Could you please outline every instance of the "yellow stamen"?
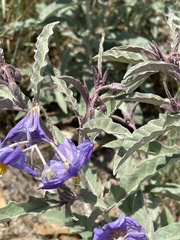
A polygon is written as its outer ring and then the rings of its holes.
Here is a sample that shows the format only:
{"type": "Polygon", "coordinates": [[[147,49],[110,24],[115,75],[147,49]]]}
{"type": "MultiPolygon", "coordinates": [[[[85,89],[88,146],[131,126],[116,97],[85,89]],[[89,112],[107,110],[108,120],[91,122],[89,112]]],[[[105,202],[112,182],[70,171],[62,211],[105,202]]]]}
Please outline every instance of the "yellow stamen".
{"type": "Polygon", "coordinates": [[[75,184],[80,184],[81,180],[79,176],[76,176],[75,179],[75,184]]]}
{"type": "Polygon", "coordinates": [[[7,169],[7,165],[5,165],[0,162],[0,177],[2,177],[6,171],[7,169]]]}
{"type": "Polygon", "coordinates": [[[28,114],[32,112],[34,112],[36,114],[40,114],[40,107],[38,106],[34,106],[28,113],[28,114]]]}

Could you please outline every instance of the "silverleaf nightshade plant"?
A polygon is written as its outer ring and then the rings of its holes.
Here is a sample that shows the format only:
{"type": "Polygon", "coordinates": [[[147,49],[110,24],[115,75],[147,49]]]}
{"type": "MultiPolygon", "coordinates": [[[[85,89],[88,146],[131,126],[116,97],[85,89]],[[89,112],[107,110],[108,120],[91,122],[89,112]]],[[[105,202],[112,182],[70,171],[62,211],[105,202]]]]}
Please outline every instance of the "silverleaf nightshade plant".
{"type": "MultiPolygon", "coordinates": [[[[175,70],[176,81],[179,75],[178,66],[179,54],[171,54],[169,58],[161,54],[158,46],[152,42],[150,50],[128,46],[123,49],[134,51],[135,56],[120,54],[123,62],[125,58],[128,63],[136,62],[135,66],[130,67],[123,80],[118,82],[109,82],[108,75],[109,69],[102,71],[103,48],[104,35],[100,43],[97,67],[92,67],[93,88],[89,90],[85,80],[81,81],[70,76],[61,76],[60,71],[51,65],[48,56],[50,38],[53,34],[54,27],[58,27],[59,22],[54,22],[45,26],[36,43],[35,62],[31,79],[32,100],[25,96],[18,85],[20,77],[16,69],[5,62],[3,50],[0,51],[1,84],[11,97],[3,96],[3,109],[22,111],[27,114],[9,131],[0,146],[0,174],[3,175],[8,165],[31,174],[38,182],[38,189],[47,190],[43,199],[31,198],[23,205],[13,202],[0,211],[0,221],[5,221],[33,213],[33,214],[48,210],[44,215],[48,221],[48,216],[64,226],[69,226],[73,232],[78,232],[83,239],[96,240],[126,239],[131,240],[163,240],[161,232],[162,227],[156,228],[162,225],[159,216],[161,212],[160,208],[154,212],[152,208],[153,199],[161,196],[157,189],[154,194],[153,189],[158,182],[151,184],[151,177],[156,175],[163,168],[180,159],[180,151],[177,145],[171,147],[163,145],[159,140],[162,135],[166,136],[171,129],[180,127],[179,105],[164,86],[168,99],[164,99],[157,95],[135,92],[142,83],[142,79],[158,71],[151,66],[164,66],[171,67],[171,73],[175,70]],[[50,79],[50,90],[60,91],[69,111],[73,110],[78,121],[78,137],[76,143],[62,135],[61,131],[53,125],[51,120],[46,111],[41,105],[41,96],[46,78],[50,79]],[[90,163],[94,149],[100,148],[95,139],[100,139],[115,153],[113,160],[113,167],[108,171],[109,175],[101,184],[95,167],[90,163]],[[172,111],[174,115],[161,113],[158,118],[138,126],[136,122],[136,107],[143,101],[172,111]],[[135,102],[134,108],[123,109],[123,102],[135,102]],[[53,152],[49,158],[40,147],[45,145],[45,152],[50,148],[53,152]],[[15,217],[10,210],[12,205],[14,210],[22,207],[19,216],[15,211],[15,217]],[[79,92],[81,99],[76,99],[77,94],[72,91],[71,85],[79,92]],[[116,110],[121,112],[124,122],[117,120],[122,118],[116,115],[116,110]],[[79,200],[82,209],[76,209],[74,203],[79,200]],[[3,210],[9,216],[4,219],[1,215],[4,216],[3,210]],[[146,54],[146,60],[138,57],[146,54]],[[119,218],[113,221],[110,216],[119,218]],[[111,210],[117,215],[112,216],[111,210]],[[42,204],[36,205],[36,201],[42,204]]],[[[178,227],[172,225],[173,232],[167,228],[163,231],[173,234],[172,238],[178,236],[178,227]]],[[[178,187],[173,185],[173,191],[168,187],[167,193],[178,198],[176,190],[178,187]]],[[[118,50],[117,47],[115,56],[117,60],[118,50]]],[[[114,53],[110,52],[110,60],[114,53]]],[[[178,52],[178,46],[174,50],[178,52]]],[[[97,157],[95,152],[93,158],[97,157]]],[[[104,165],[106,160],[102,160],[104,165]]]]}

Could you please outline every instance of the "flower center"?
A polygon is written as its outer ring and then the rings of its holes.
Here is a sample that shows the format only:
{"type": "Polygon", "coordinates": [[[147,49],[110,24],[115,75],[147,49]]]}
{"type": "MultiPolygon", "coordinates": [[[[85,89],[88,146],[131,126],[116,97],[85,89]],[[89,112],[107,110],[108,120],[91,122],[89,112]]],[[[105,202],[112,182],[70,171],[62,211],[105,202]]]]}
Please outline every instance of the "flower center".
{"type": "Polygon", "coordinates": [[[111,239],[116,240],[116,239],[119,240],[124,240],[126,236],[126,233],[124,232],[120,232],[117,230],[113,229],[113,237],[112,235],[113,238],[111,239]]]}
{"type": "Polygon", "coordinates": [[[46,166],[46,168],[44,174],[44,178],[48,181],[50,181],[56,179],[58,177],[56,171],[49,166],[46,166]]]}

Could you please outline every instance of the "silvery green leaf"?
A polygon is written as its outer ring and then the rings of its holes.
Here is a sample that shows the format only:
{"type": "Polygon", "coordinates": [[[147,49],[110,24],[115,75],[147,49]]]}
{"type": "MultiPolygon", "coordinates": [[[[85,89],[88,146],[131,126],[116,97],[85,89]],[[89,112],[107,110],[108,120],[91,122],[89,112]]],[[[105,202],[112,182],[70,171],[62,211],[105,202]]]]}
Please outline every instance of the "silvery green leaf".
{"type": "MultiPolygon", "coordinates": [[[[164,205],[162,210],[160,214],[159,214],[161,226],[165,226],[169,224],[172,224],[174,221],[174,217],[172,213],[170,208],[169,207],[169,206],[164,205]]],[[[156,229],[158,229],[157,227],[156,229]]]]}
{"type": "Polygon", "coordinates": [[[178,223],[173,223],[161,228],[155,232],[155,239],[160,240],[179,240],[180,238],[180,222],[176,222],[178,223]]]}
{"type": "Polygon", "coordinates": [[[53,30],[59,23],[60,22],[54,22],[45,26],[39,36],[38,36],[36,44],[35,43],[36,49],[34,57],[35,61],[33,68],[33,73],[30,79],[32,84],[32,93],[33,91],[35,101],[39,101],[39,96],[41,88],[41,84],[44,78],[44,71],[49,62],[48,53],[49,49],[48,45],[53,34],[54,33],[53,30]]]}
{"type": "Polygon", "coordinates": [[[147,78],[153,74],[158,72],[159,71],[151,70],[153,71],[148,70],[147,71],[136,73],[138,74],[132,75],[126,79],[125,79],[121,82],[124,83],[126,85],[128,85],[128,89],[126,91],[127,93],[131,93],[135,90],[140,86],[142,85],[144,81],[146,81],[147,78]]]}
{"type": "Polygon", "coordinates": [[[159,155],[153,158],[147,159],[141,163],[136,166],[133,171],[134,172],[129,172],[125,173],[121,178],[118,173],[117,178],[120,178],[120,185],[114,186],[111,187],[111,193],[106,195],[105,198],[105,202],[107,206],[109,206],[110,210],[113,206],[120,206],[124,200],[125,199],[130,195],[136,191],[141,183],[145,180],[154,175],[168,164],[178,161],[180,157],[180,154],[172,154],[172,153],[168,155],[159,155]]]}
{"type": "Polygon", "coordinates": [[[89,203],[93,205],[94,206],[99,207],[103,209],[106,209],[106,206],[103,200],[99,198],[101,193],[101,183],[97,178],[97,171],[90,169],[92,168],[87,168],[87,170],[85,172],[86,179],[88,182],[89,187],[91,190],[91,191],[82,188],[80,191],[81,196],[86,203],[89,203]]]}
{"type": "MultiPolygon", "coordinates": [[[[147,59],[145,55],[143,56],[140,54],[142,50],[146,51],[148,51],[143,48],[134,46],[122,46],[118,47],[114,47],[109,50],[105,51],[103,54],[103,60],[110,61],[125,62],[123,63],[135,64],[141,62],[142,62],[146,59],[147,59]]],[[[97,56],[96,56],[92,58],[95,59],[97,59],[97,56]]]]}
{"type": "Polygon", "coordinates": [[[155,138],[175,128],[180,126],[180,115],[178,114],[176,115],[172,115],[160,114],[158,119],[152,120],[150,121],[145,125],[134,131],[131,137],[126,139],[123,143],[121,147],[128,151],[123,155],[119,163],[116,162],[116,163],[114,167],[114,173],[116,173],[122,163],[126,161],[126,159],[130,156],[142,146],[144,145],[155,138]]]}
{"type": "Polygon", "coordinates": [[[176,49],[176,50],[178,53],[180,48],[179,41],[179,36],[178,38],[179,32],[179,24],[175,24],[174,21],[175,19],[178,23],[178,20],[180,23],[180,18],[179,18],[172,13],[173,14],[170,14],[167,22],[169,26],[170,27],[172,40],[171,45],[171,49],[176,49]]]}
{"type": "MultiPolygon", "coordinates": [[[[148,193],[147,207],[149,215],[150,215],[154,223],[154,224],[156,230],[158,226],[159,216],[160,208],[161,198],[157,195],[151,194],[153,193],[148,193]]],[[[149,186],[148,184],[147,187],[149,186]]]]}
{"type": "Polygon", "coordinates": [[[67,102],[66,102],[62,93],[63,92],[58,91],[58,89],[55,89],[54,93],[55,95],[55,99],[59,106],[66,115],[68,112],[67,106],[67,102]]]}
{"type": "Polygon", "coordinates": [[[2,208],[0,208],[0,222],[7,222],[12,220],[16,220],[17,218],[22,217],[28,215],[36,215],[51,208],[50,204],[45,201],[44,198],[39,198],[33,197],[31,196],[28,201],[29,202],[23,203],[11,202],[10,201],[8,205],[2,208]]]}
{"type": "Polygon", "coordinates": [[[85,175],[89,182],[91,186],[92,191],[96,196],[100,196],[101,188],[101,183],[97,178],[97,171],[90,168],[87,168],[85,172],[85,175]]]}
{"type": "Polygon", "coordinates": [[[65,81],[54,76],[51,76],[51,77],[53,81],[57,87],[57,90],[55,91],[60,91],[61,93],[65,95],[65,101],[68,103],[70,103],[72,108],[75,112],[76,114],[78,111],[78,109],[77,100],[74,98],[73,93],[67,86],[65,81]]]}
{"type": "Polygon", "coordinates": [[[146,72],[151,72],[151,74],[158,72],[161,72],[166,74],[170,76],[178,81],[180,81],[180,75],[178,72],[178,67],[175,65],[161,61],[144,61],[146,62],[141,62],[136,64],[136,65],[131,67],[126,73],[124,76],[124,80],[121,83],[126,85],[134,82],[136,77],[141,73],[142,74],[146,72]]]}
{"type": "Polygon", "coordinates": [[[114,98],[117,100],[122,100],[126,102],[132,101],[135,102],[140,102],[150,104],[157,106],[161,106],[163,104],[169,104],[169,99],[165,98],[163,98],[155,94],[149,93],[131,92],[133,93],[125,94],[122,95],[114,98]]]}
{"type": "MultiPolygon", "coordinates": [[[[120,92],[122,93],[116,92],[117,93],[112,93],[112,91],[109,91],[101,96],[101,97],[105,102],[107,109],[107,116],[111,116],[121,105],[125,99],[123,99],[123,97],[129,94],[133,94],[131,95],[135,97],[136,100],[136,93],[131,93],[135,90],[151,75],[156,72],[152,71],[149,71],[151,72],[146,71],[148,72],[141,72],[135,76],[133,74],[131,81],[132,81],[130,85],[128,87],[125,92],[120,92]]],[[[153,100],[153,103],[156,104],[158,99],[160,100],[161,99],[163,103],[164,101],[167,102],[167,100],[164,100],[157,96],[156,99],[153,100]]],[[[100,111],[99,110],[96,114],[96,117],[104,116],[104,114],[100,111]]],[[[142,100],[140,100],[142,98],[143,99],[142,95],[140,94],[141,95],[137,96],[137,101],[139,97],[139,100],[140,101],[144,101],[142,100]]],[[[145,101],[149,102],[151,100],[146,99],[146,97],[145,96],[145,101]]],[[[126,79],[125,79],[122,81],[126,84],[129,84],[127,83],[126,83],[126,79]]],[[[128,102],[128,97],[127,100],[128,102]]]]}
{"type": "MultiPolygon", "coordinates": [[[[111,189],[111,193],[106,195],[105,197],[105,201],[106,203],[109,207],[110,208],[115,205],[115,202],[119,207],[122,203],[122,200],[126,198],[128,196],[136,191],[141,183],[145,180],[151,177],[160,171],[169,164],[179,161],[180,157],[180,149],[179,147],[175,145],[171,147],[165,146],[159,143],[159,144],[155,150],[154,153],[152,152],[148,157],[138,164],[134,164],[134,168],[127,171],[127,167],[126,162],[120,167],[125,169],[125,171],[122,170],[122,168],[119,172],[118,170],[116,175],[117,179],[120,179],[120,184],[116,186],[112,186],[111,189]],[[125,167],[123,166],[125,163],[125,167]]],[[[120,148],[119,155],[123,154],[127,151],[121,148],[120,148]]]]}
{"type": "Polygon", "coordinates": [[[122,176],[120,176],[118,172],[117,174],[117,178],[120,178],[120,184],[121,186],[125,191],[128,195],[134,192],[143,181],[154,175],[169,164],[174,162],[179,161],[180,155],[180,149],[176,146],[174,146],[170,148],[168,153],[161,152],[160,153],[153,157],[151,156],[147,158],[143,161],[135,166],[132,172],[127,172],[122,176]]]}
{"type": "Polygon", "coordinates": [[[94,194],[90,191],[86,189],[82,188],[80,191],[80,194],[82,198],[85,203],[89,203],[93,206],[96,207],[100,207],[98,208],[103,209],[105,210],[107,208],[106,205],[103,200],[98,197],[98,196],[94,194]]]}
{"type": "Polygon", "coordinates": [[[58,226],[64,226],[68,224],[69,222],[73,221],[67,214],[64,210],[57,210],[53,209],[50,211],[45,212],[42,216],[42,218],[49,222],[53,224],[56,224],[58,226]]]}
{"type": "Polygon", "coordinates": [[[97,207],[94,211],[93,210],[91,214],[88,218],[88,223],[87,221],[88,227],[89,230],[93,230],[94,225],[95,221],[96,220],[98,216],[102,214],[102,211],[98,208],[97,207]]]}
{"type": "Polygon", "coordinates": [[[57,127],[53,125],[53,129],[55,134],[55,136],[58,142],[59,143],[63,144],[64,143],[64,139],[65,137],[58,127],[57,127]]]}
{"type": "MultiPolygon", "coordinates": [[[[154,231],[153,222],[150,216],[147,212],[147,211],[144,206],[143,208],[141,208],[137,211],[136,212],[133,216],[135,220],[139,222],[147,232],[147,234],[148,240],[152,240],[156,239],[155,236],[154,231]]],[[[158,237],[157,240],[159,240],[158,237]]]]}
{"type": "Polygon", "coordinates": [[[11,101],[13,101],[14,96],[13,95],[9,88],[8,87],[8,86],[1,84],[0,85],[0,99],[7,99],[11,101]]]}
{"type": "Polygon", "coordinates": [[[39,14],[39,19],[41,22],[45,21],[45,19],[49,18],[49,17],[57,15],[58,12],[61,12],[61,14],[65,11],[66,11],[71,8],[71,3],[72,5],[71,1],[62,1],[62,3],[54,2],[48,5],[49,6],[44,6],[40,9],[39,14]]]}
{"type": "Polygon", "coordinates": [[[95,132],[95,133],[103,131],[109,134],[112,134],[116,136],[118,135],[122,135],[124,139],[124,136],[129,137],[131,136],[131,134],[128,129],[127,129],[121,125],[113,122],[112,119],[108,118],[99,117],[88,120],[86,123],[85,123],[82,129],[84,133],[91,133],[95,132]]]}
{"type": "Polygon", "coordinates": [[[23,110],[27,110],[28,106],[30,106],[30,101],[28,97],[24,95],[20,89],[16,84],[17,83],[12,83],[16,86],[15,91],[18,94],[13,94],[11,90],[8,87],[8,86],[0,84],[0,108],[2,109],[15,110],[13,109],[23,110]]]}

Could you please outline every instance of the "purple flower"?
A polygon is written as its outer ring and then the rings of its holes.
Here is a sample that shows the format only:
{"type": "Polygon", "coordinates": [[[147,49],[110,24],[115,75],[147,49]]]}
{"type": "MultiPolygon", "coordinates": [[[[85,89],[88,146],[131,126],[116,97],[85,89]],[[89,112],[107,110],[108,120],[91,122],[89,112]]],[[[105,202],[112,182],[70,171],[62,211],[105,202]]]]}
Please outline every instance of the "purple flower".
{"type": "Polygon", "coordinates": [[[76,177],[77,176],[79,171],[82,167],[88,160],[90,157],[93,150],[93,144],[91,141],[87,140],[83,141],[80,145],[76,147],[76,145],[70,140],[66,138],[64,144],[59,144],[58,148],[62,155],[61,157],[57,154],[55,155],[56,159],[57,160],[50,160],[47,166],[45,166],[42,172],[41,180],[43,184],[44,185],[40,188],[43,189],[50,189],[57,188],[62,184],[68,179],[72,177],[76,177]],[[65,159],[67,160],[65,163],[65,159]]]}
{"type": "Polygon", "coordinates": [[[142,228],[142,226],[132,218],[130,217],[122,216],[124,217],[121,217],[115,221],[104,225],[102,228],[103,229],[95,228],[94,231],[95,234],[93,240],[106,240],[121,239],[120,237],[122,237],[122,239],[130,240],[146,240],[147,238],[146,234],[146,230],[142,228]]]}
{"type": "Polygon", "coordinates": [[[36,106],[32,108],[25,117],[14,126],[7,135],[3,142],[3,144],[7,142],[7,141],[16,142],[25,141],[29,141],[29,143],[30,145],[39,143],[42,141],[47,141],[47,142],[51,141],[49,137],[47,137],[43,129],[41,128],[44,127],[45,129],[45,126],[40,118],[40,116],[39,111],[40,111],[38,106],[36,106]]]}
{"type": "Polygon", "coordinates": [[[0,145],[0,163],[2,163],[4,165],[9,165],[13,167],[26,172],[32,175],[36,176],[39,174],[29,166],[26,162],[27,162],[26,155],[23,151],[22,153],[20,146],[19,146],[15,149],[11,147],[8,146],[2,147],[2,145],[0,145]]]}

